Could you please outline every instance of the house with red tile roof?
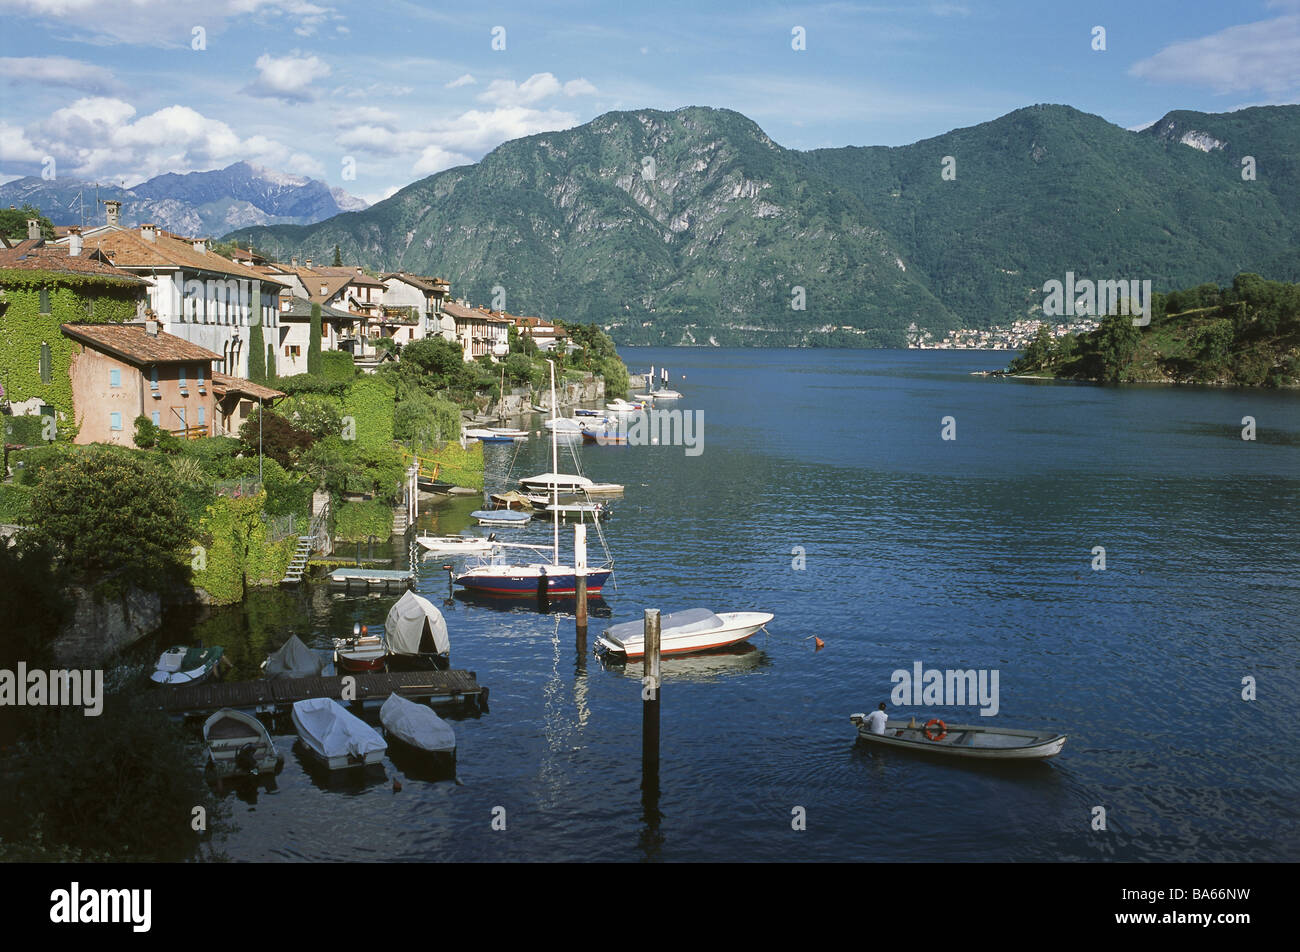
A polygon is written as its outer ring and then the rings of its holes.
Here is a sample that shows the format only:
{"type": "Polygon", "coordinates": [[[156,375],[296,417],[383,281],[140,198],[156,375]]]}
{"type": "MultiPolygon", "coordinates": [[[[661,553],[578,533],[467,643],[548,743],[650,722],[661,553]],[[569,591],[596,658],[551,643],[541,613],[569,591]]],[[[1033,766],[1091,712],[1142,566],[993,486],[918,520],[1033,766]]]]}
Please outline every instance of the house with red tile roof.
{"type": "Polygon", "coordinates": [[[495,313],[485,308],[473,308],[461,301],[448,301],[443,304],[443,312],[451,316],[455,324],[456,342],[461,345],[464,360],[469,361],[485,355],[497,358],[504,357],[508,352],[508,329],[511,322],[499,313],[495,313]]]}
{"type": "MultiPolygon", "coordinates": [[[[206,239],[187,238],[147,224],[131,229],[113,223],[87,230],[83,237],[86,250],[105,258],[116,268],[130,272],[148,282],[148,307],[165,331],[217,353],[222,371],[246,376],[253,326],[262,325],[264,340],[274,345],[278,320],[278,295],[288,282],[226,258],[209,249],[206,239]]],[[[71,235],[58,241],[71,242],[71,235]]]]}
{"type": "Polygon", "coordinates": [[[142,414],[161,428],[190,439],[213,434],[216,421],[216,400],[212,382],[212,366],[223,358],[218,353],[161,330],[157,321],[123,324],[62,324],[62,333],[76,345],[69,369],[77,427],[76,443],[103,443],[134,447],[134,420],[142,414]]]}

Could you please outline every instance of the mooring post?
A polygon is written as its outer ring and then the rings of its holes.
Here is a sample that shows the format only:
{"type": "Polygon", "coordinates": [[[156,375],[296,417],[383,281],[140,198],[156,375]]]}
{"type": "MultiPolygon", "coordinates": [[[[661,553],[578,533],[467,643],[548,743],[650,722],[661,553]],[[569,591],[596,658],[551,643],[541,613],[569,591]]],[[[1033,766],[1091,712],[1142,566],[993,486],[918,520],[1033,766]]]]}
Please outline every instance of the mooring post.
{"type": "Polygon", "coordinates": [[[646,609],[644,617],[644,645],[642,690],[643,708],[643,786],[650,785],[657,788],[659,763],[660,709],[661,681],[660,674],[660,613],[658,609],[646,609]]]}
{"type": "Polygon", "coordinates": [[[576,611],[576,624],[578,637],[585,640],[588,626],[586,546],[585,532],[586,528],[584,524],[579,523],[574,526],[575,540],[575,589],[577,602],[576,611]]]}

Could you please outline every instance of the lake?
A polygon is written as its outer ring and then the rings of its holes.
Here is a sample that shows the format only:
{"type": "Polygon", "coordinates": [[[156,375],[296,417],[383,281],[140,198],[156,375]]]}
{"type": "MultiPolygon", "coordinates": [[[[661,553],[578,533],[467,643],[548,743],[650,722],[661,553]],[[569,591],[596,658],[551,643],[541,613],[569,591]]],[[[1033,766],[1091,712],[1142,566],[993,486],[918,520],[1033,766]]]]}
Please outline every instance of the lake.
{"type": "MultiPolygon", "coordinates": [[[[289,724],[276,730],[287,763],[274,792],[224,800],[235,830],[216,845],[237,860],[983,861],[988,860],[1267,861],[1300,859],[1296,700],[1300,698],[1300,505],[1300,394],[1150,386],[1108,387],[970,376],[1006,365],[1007,353],[625,348],[633,371],[668,365],[681,409],[703,414],[703,452],[689,456],[681,446],[576,446],[585,476],[627,485],[605,530],[617,571],[580,654],[572,615],[452,602],[442,556],[421,563],[418,590],[443,608],[451,634],[453,667],[472,669],[491,691],[490,713],[450,718],[460,743],[455,779],[421,780],[390,764],[367,780],[333,780],[306,768],[289,724]],[[1070,736],[1060,757],[1024,766],[955,763],[859,746],[848,715],[890,700],[893,671],[926,668],[998,671],[998,713],[984,717],[976,706],[890,707],[891,716],[1057,730],[1070,736]],[[607,624],[692,606],[776,613],[743,651],[663,661],[661,776],[657,807],[640,790],[640,664],[609,667],[591,653],[607,624]],[[1256,419],[1257,439],[1241,439],[1244,416],[1256,419]],[[1253,679],[1256,700],[1243,700],[1243,679],[1253,679]]],[[[164,640],[220,642],[245,676],[292,632],[323,648],[358,622],[381,626],[394,596],[340,595],[320,586],[264,592],[164,640]]],[[[551,468],[549,440],[535,435],[527,444],[486,446],[489,489],[551,468]]],[[[421,530],[458,533],[481,501],[472,497],[424,508],[421,530]]],[[[550,525],[535,523],[511,536],[547,545],[550,525]]],[[[380,547],[405,559],[405,544],[380,547]]]]}

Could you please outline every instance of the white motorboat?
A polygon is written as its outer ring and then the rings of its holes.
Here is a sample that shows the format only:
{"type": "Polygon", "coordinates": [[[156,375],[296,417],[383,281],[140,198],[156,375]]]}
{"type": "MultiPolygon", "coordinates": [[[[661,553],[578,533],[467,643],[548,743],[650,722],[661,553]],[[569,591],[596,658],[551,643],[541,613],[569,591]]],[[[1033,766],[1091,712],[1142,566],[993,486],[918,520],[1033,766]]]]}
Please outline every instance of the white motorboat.
{"type": "Polygon", "coordinates": [[[850,719],[858,728],[859,739],[876,745],[973,759],[996,760],[1028,760],[1048,758],[1060,753],[1067,739],[1067,735],[1045,730],[1039,731],[956,724],[948,725],[938,718],[932,718],[923,726],[915,720],[888,719],[883,734],[873,733],[867,725],[867,714],[851,714],[850,719]]]}
{"type": "Polygon", "coordinates": [[[345,672],[366,672],[383,670],[388,652],[383,636],[370,634],[367,627],[355,622],[352,638],[335,638],[334,659],[337,671],[341,674],[345,672]]]}
{"type": "Polygon", "coordinates": [[[524,478],[520,480],[521,487],[526,491],[550,494],[557,493],[577,493],[588,491],[593,484],[592,480],[579,475],[566,474],[552,472],[524,478]]]}
{"type": "Polygon", "coordinates": [[[630,402],[618,397],[612,402],[606,404],[606,408],[611,411],[618,414],[628,414],[642,411],[646,408],[646,404],[642,402],[630,402]]]}
{"type": "MultiPolygon", "coordinates": [[[[662,656],[712,650],[743,642],[774,619],[774,614],[761,612],[733,612],[715,613],[705,608],[694,608],[660,616],[660,650],[662,656]]],[[[632,659],[644,656],[644,620],[612,625],[598,641],[598,645],[606,651],[632,659]]]]}
{"type": "Polygon", "coordinates": [[[300,739],[309,752],[331,770],[380,763],[388,746],[378,732],[347,710],[338,702],[330,698],[311,698],[294,702],[292,709],[292,719],[300,739]]]}
{"type": "Polygon", "coordinates": [[[526,525],[530,520],[529,513],[508,509],[500,509],[498,510],[475,510],[470,515],[477,520],[478,524],[486,526],[515,527],[526,525]]]}
{"type": "Polygon", "coordinates": [[[380,720],[389,739],[395,739],[419,751],[431,754],[455,755],[456,741],[454,730],[427,705],[416,703],[393,692],[385,701],[380,710],[380,720]]]}
{"type": "Polygon", "coordinates": [[[408,589],[390,609],[385,622],[385,638],[389,651],[389,666],[401,670],[423,670],[446,669],[449,663],[450,642],[446,622],[440,611],[427,599],[408,589]]]}
{"type": "Polygon", "coordinates": [[[468,439],[476,439],[482,442],[510,442],[528,439],[529,431],[505,428],[471,428],[462,430],[462,435],[468,439]]]}
{"type": "Polygon", "coordinates": [[[495,540],[476,537],[417,535],[416,542],[424,549],[433,553],[449,555],[468,554],[482,554],[491,552],[496,546],[495,540]]]}
{"type": "Polygon", "coordinates": [[[586,521],[604,518],[608,516],[608,510],[604,503],[546,503],[538,513],[538,515],[549,515],[557,512],[560,519],[586,521]]]}
{"type": "Polygon", "coordinates": [[[162,653],[150,678],[153,683],[162,685],[175,686],[201,683],[213,675],[222,659],[224,648],[220,646],[205,647],[201,645],[193,647],[183,645],[171,647],[162,653]]]}
{"type": "Polygon", "coordinates": [[[680,399],[683,395],[677,391],[665,388],[653,392],[652,397],[655,401],[668,401],[680,399]]]}

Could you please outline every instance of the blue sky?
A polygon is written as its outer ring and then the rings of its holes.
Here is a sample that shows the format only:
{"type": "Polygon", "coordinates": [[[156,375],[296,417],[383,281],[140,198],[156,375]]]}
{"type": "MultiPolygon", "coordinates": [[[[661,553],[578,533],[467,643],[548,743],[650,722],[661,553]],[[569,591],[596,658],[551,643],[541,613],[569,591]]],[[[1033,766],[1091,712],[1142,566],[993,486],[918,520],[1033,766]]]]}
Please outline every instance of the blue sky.
{"type": "Polygon", "coordinates": [[[156,174],[218,168],[243,159],[281,171],[317,177],[373,202],[427,173],[476,160],[506,139],[581,124],[608,110],[706,105],[735,109],[753,118],[775,141],[792,148],[907,143],[982,122],[1035,102],[1066,103],[1132,129],[1179,108],[1213,111],[1300,101],[1300,0],[1067,2],[951,0],[805,4],[650,0],[606,4],[514,2],[449,3],[300,0],[0,0],[0,181],[39,172],[50,155],[60,176],[132,184],[156,174]],[[806,49],[792,49],[794,28],[803,27],[806,49]],[[1105,50],[1092,49],[1097,26],[1105,28],[1105,50]],[[492,48],[496,27],[504,28],[504,49],[492,48]]]}

